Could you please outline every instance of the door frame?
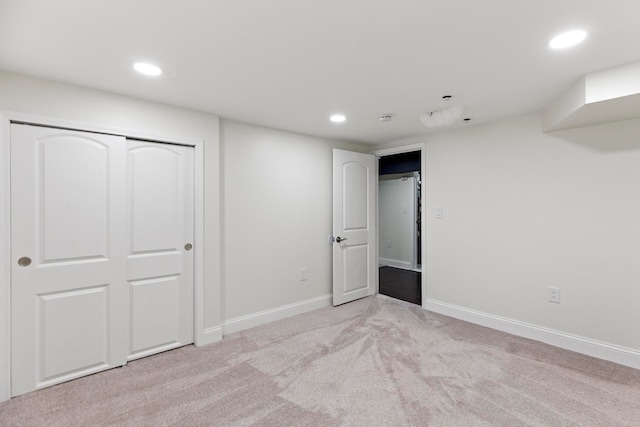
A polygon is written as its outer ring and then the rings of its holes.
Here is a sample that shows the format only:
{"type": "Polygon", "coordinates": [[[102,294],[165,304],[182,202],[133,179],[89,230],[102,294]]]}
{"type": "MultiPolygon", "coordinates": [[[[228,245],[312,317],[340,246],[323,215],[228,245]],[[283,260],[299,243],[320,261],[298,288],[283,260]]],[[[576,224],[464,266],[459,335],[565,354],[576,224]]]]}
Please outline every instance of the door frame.
{"type": "MultiPolygon", "coordinates": [[[[425,172],[426,170],[426,153],[425,155],[426,144],[425,140],[417,143],[378,149],[371,152],[379,158],[391,155],[420,151],[421,179],[422,184],[420,188],[421,206],[421,253],[422,257],[421,262],[421,307],[425,307],[427,284],[427,264],[426,259],[427,251],[426,247],[427,237],[426,198],[425,172]]],[[[378,196],[376,208],[379,216],[379,198],[378,196]]],[[[379,258],[380,245],[378,248],[377,260],[379,258]]],[[[379,226],[377,230],[378,235],[377,240],[379,243],[379,226]]],[[[379,193],[379,178],[377,189],[379,193]]]]}
{"type": "Polygon", "coordinates": [[[129,129],[109,127],[94,124],[30,114],[0,110],[0,207],[0,280],[0,402],[10,399],[11,395],[11,235],[10,201],[11,197],[10,172],[10,132],[12,123],[18,123],[121,136],[127,138],[159,143],[180,145],[194,147],[194,245],[195,249],[194,254],[194,345],[199,346],[210,342],[205,337],[204,310],[204,141],[199,139],[163,134],[153,134],[129,129]]]}

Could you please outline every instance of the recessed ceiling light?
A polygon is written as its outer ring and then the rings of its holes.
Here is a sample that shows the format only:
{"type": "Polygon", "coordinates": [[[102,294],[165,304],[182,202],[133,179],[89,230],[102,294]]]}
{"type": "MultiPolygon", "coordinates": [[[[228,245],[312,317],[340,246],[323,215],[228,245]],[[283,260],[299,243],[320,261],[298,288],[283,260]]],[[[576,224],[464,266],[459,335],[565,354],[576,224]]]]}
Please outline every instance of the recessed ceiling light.
{"type": "Polygon", "coordinates": [[[587,34],[584,30],[574,30],[572,31],[566,32],[555,37],[549,42],[549,47],[555,49],[562,49],[570,47],[575,45],[581,42],[586,38],[587,34]]]}
{"type": "Polygon", "coordinates": [[[148,63],[140,62],[133,64],[133,68],[138,72],[144,75],[151,76],[158,76],[162,74],[163,70],[159,67],[155,65],[148,63]]]}
{"type": "Polygon", "coordinates": [[[346,121],[346,117],[344,115],[340,114],[335,114],[330,117],[331,122],[340,123],[346,121]]]}

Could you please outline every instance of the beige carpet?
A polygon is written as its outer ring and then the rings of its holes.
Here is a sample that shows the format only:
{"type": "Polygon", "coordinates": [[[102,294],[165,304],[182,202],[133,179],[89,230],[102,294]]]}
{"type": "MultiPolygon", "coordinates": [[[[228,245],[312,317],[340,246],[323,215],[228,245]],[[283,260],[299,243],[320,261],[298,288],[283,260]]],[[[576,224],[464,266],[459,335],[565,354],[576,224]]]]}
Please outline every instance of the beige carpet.
{"type": "Polygon", "coordinates": [[[222,342],[203,348],[187,347],[132,362],[126,366],[11,399],[0,405],[0,426],[147,425],[304,426],[640,426],[640,371],[577,354],[428,312],[416,306],[379,295],[335,308],[326,308],[228,336],[222,342]]]}

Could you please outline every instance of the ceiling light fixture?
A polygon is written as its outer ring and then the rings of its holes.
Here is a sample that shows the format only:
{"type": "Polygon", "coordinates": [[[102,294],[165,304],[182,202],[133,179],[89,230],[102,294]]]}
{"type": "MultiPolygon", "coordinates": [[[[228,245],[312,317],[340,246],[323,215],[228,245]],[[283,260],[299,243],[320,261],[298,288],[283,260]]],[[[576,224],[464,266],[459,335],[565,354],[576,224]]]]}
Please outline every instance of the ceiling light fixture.
{"type": "Polygon", "coordinates": [[[159,67],[153,64],[140,62],[136,62],[138,63],[133,64],[133,68],[139,73],[148,76],[159,76],[163,74],[163,70],[159,67]]]}
{"type": "Polygon", "coordinates": [[[586,31],[580,30],[575,30],[566,32],[556,36],[549,43],[549,47],[553,49],[562,49],[570,47],[575,45],[581,42],[585,39],[587,35],[586,31]]]}
{"type": "Polygon", "coordinates": [[[382,122],[387,122],[391,120],[392,118],[391,114],[384,114],[379,117],[379,120],[382,122]]]}
{"type": "Polygon", "coordinates": [[[330,120],[335,123],[341,123],[345,121],[346,121],[346,117],[344,115],[340,114],[335,114],[330,117],[330,120]]]}
{"type": "Polygon", "coordinates": [[[433,111],[419,116],[420,120],[425,126],[430,128],[435,127],[440,127],[449,126],[461,117],[465,109],[465,106],[449,106],[451,107],[446,107],[440,110],[433,111]]]}

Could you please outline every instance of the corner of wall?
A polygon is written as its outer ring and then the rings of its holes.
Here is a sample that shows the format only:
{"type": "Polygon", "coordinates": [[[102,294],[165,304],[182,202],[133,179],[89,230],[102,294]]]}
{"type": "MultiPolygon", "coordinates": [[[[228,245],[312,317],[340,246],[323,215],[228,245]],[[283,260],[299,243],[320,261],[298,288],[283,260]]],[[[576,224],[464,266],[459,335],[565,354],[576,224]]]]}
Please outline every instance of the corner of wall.
{"type": "Polygon", "coordinates": [[[586,102],[586,78],[583,76],[566,91],[543,110],[542,123],[543,131],[547,132],[555,130],[563,129],[563,123],[575,112],[584,106],[586,102]]]}

